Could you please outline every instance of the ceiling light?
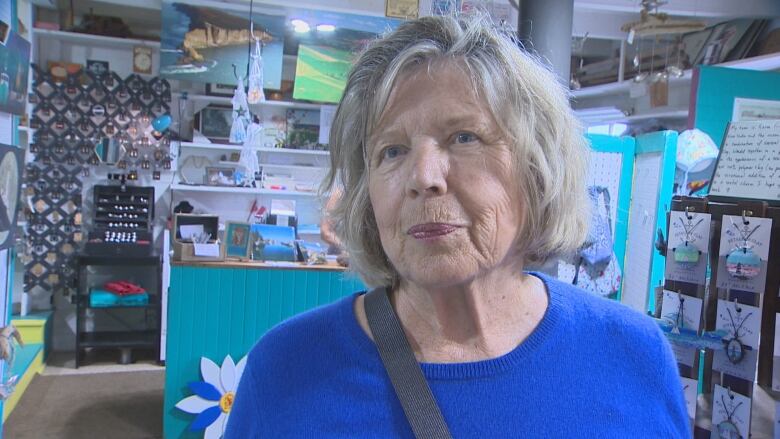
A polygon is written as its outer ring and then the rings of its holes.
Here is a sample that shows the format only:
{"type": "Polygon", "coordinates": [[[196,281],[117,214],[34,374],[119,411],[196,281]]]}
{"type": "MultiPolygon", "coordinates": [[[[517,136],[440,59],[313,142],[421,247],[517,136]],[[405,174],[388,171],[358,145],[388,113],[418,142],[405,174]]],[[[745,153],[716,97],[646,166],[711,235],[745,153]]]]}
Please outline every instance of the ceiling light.
{"type": "Polygon", "coordinates": [[[292,19],[291,22],[293,29],[296,33],[306,33],[310,31],[310,27],[308,23],[305,21],[298,19],[292,19]]]}
{"type": "Polygon", "coordinates": [[[332,32],[336,29],[335,25],[329,24],[320,24],[316,26],[317,31],[322,32],[332,32]]]}

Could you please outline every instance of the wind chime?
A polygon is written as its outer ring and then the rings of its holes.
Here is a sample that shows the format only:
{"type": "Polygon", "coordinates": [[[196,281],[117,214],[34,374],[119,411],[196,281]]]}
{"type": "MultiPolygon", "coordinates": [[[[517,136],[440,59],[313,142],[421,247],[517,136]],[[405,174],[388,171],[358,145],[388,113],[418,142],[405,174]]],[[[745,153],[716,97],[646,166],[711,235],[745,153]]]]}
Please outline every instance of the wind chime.
{"type": "Polygon", "coordinates": [[[249,48],[249,63],[247,71],[247,82],[248,90],[245,90],[244,77],[237,74],[235,63],[233,66],[237,84],[232,100],[232,124],[229,139],[231,143],[241,143],[243,146],[241,150],[238,164],[244,170],[240,175],[240,181],[243,186],[253,187],[257,173],[261,170],[255,147],[262,145],[262,132],[263,128],[259,118],[251,113],[249,109],[250,104],[258,104],[266,100],[263,89],[263,81],[262,42],[254,33],[253,11],[253,1],[250,1],[250,32],[251,38],[254,42],[254,54],[251,50],[251,40],[249,48]]]}
{"type": "Polygon", "coordinates": [[[684,75],[683,65],[681,64],[682,34],[700,30],[707,26],[704,22],[692,20],[674,20],[668,14],[659,12],[658,8],[667,2],[656,0],[643,0],[639,3],[642,8],[640,12],[640,20],[624,24],[620,29],[628,33],[626,40],[630,46],[637,40],[636,51],[631,63],[637,72],[632,81],[639,83],[647,81],[654,83],[666,80],[670,77],[680,77],[684,75]],[[652,38],[650,65],[650,71],[643,71],[642,40],[648,37],[652,38]],[[664,66],[655,71],[655,49],[662,40],[665,40],[666,53],[664,66]],[[676,52],[676,60],[673,65],[669,65],[669,57],[670,47],[676,52]]]}

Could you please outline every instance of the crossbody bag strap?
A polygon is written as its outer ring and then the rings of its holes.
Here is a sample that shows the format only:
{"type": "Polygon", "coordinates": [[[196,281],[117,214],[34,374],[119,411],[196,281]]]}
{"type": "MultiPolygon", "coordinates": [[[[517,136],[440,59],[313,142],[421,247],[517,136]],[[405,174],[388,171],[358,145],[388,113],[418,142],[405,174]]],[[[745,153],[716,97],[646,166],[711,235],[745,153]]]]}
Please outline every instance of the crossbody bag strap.
{"type": "Polygon", "coordinates": [[[366,293],[364,302],[367,320],[382,361],[409,423],[417,439],[446,439],[451,438],[450,432],[406,337],[396,314],[389,300],[386,288],[380,287],[366,293]]]}

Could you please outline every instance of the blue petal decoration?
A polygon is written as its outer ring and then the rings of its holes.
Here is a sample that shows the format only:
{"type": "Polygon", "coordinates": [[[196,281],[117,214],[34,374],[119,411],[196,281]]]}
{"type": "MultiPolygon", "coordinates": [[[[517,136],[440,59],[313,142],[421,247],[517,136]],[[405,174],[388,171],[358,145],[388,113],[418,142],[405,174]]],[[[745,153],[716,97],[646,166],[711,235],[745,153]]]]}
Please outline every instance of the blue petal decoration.
{"type": "Polygon", "coordinates": [[[221,412],[221,408],[219,406],[215,406],[207,409],[200,413],[192,423],[189,428],[190,431],[196,431],[203,430],[214,422],[219,416],[221,412]]]}
{"type": "Polygon", "coordinates": [[[197,395],[207,400],[214,401],[218,401],[221,399],[221,395],[219,391],[212,384],[202,381],[196,382],[190,382],[189,385],[190,389],[197,395]]]}

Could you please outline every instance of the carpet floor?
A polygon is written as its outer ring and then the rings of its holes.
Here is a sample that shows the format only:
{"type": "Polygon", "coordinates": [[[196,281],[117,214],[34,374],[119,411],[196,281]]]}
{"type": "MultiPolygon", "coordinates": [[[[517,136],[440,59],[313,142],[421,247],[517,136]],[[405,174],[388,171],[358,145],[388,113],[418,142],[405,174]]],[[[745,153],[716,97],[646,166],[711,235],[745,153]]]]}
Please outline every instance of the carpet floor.
{"type": "Polygon", "coordinates": [[[69,439],[98,438],[127,439],[162,439],[162,428],[164,371],[141,371],[55,376],[38,375],[33,380],[16,407],[4,424],[4,439],[31,439],[50,438],[69,439]]]}

